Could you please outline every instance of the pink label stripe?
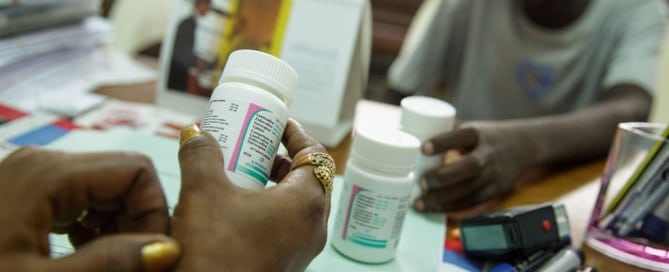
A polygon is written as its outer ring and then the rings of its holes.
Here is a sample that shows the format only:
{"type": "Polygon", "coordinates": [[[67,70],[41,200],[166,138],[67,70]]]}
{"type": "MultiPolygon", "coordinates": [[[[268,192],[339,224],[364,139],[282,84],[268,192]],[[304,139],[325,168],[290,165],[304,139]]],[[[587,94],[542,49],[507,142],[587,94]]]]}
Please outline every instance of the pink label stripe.
{"type": "Polygon", "coordinates": [[[240,153],[248,129],[253,118],[259,111],[263,111],[265,109],[253,103],[250,103],[247,113],[243,122],[243,126],[239,133],[234,150],[229,163],[228,170],[234,172],[237,166],[240,153]]]}
{"type": "Polygon", "coordinates": [[[349,226],[349,221],[351,213],[351,212],[355,198],[358,193],[359,192],[364,190],[365,189],[357,185],[353,185],[353,186],[348,204],[348,208],[345,219],[342,235],[342,240],[346,240],[347,231],[349,226]]]}

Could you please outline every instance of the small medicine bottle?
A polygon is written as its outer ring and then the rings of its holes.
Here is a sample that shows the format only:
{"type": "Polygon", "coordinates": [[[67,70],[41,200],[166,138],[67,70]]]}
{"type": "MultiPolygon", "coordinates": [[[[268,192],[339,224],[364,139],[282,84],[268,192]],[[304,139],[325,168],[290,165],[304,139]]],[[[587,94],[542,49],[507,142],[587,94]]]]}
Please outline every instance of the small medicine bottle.
{"type": "Polygon", "coordinates": [[[408,210],[413,181],[413,171],[419,151],[419,142],[413,135],[397,130],[361,128],[356,130],[344,176],[344,183],[336,216],[332,240],[332,244],[337,251],[350,258],[365,263],[383,263],[393,259],[398,246],[403,223],[408,210]]]}
{"type": "MultiPolygon", "coordinates": [[[[452,105],[442,100],[424,96],[412,96],[401,99],[401,129],[406,132],[416,137],[422,143],[431,138],[452,130],[455,122],[456,110],[452,105]]],[[[415,176],[416,180],[412,195],[412,203],[421,193],[419,182],[424,173],[440,166],[443,162],[445,154],[438,154],[430,156],[426,156],[421,151],[416,165],[415,176]]]]}
{"type": "Polygon", "coordinates": [[[220,144],[224,157],[225,169],[230,180],[239,187],[247,189],[262,189],[267,184],[273,161],[278,149],[288,118],[288,107],[297,79],[297,73],[289,64],[271,55],[256,50],[238,50],[231,53],[224,68],[218,85],[213,92],[202,120],[201,128],[214,136],[220,144]]]}

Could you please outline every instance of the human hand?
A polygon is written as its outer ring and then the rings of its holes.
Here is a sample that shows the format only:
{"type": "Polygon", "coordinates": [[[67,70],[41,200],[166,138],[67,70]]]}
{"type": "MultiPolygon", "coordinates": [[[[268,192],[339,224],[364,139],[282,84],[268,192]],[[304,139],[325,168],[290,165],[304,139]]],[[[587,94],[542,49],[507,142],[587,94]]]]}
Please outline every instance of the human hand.
{"type": "Polygon", "coordinates": [[[0,240],[0,268],[15,271],[66,271],[70,272],[85,271],[164,271],[177,261],[179,253],[177,243],[164,235],[168,230],[169,220],[166,200],[151,162],[147,157],[133,153],[107,153],[69,154],[30,147],[21,149],[11,154],[0,163],[0,240]],[[51,260],[48,236],[50,231],[68,234],[71,242],[78,248],[73,255],[51,260]]]}
{"type": "Polygon", "coordinates": [[[249,190],[239,189],[228,180],[223,167],[223,157],[219,144],[209,133],[201,132],[193,125],[182,130],[179,156],[182,176],[182,186],[179,201],[173,215],[172,235],[183,246],[183,254],[176,271],[209,271],[219,269],[230,271],[302,271],[323,248],[326,240],[330,200],[325,196],[323,188],[312,172],[315,167],[307,165],[290,170],[292,162],[291,158],[296,159],[313,152],[325,152],[324,148],[312,138],[295,122],[290,120],[285,130],[283,142],[289,153],[290,158],[279,156],[275,159],[270,179],[279,181],[277,185],[263,190],[249,190]]]}
{"type": "Polygon", "coordinates": [[[522,172],[528,169],[532,164],[533,149],[531,143],[531,139],[524,132],[509,124],[501,122],[473,122],[462,124],[454,131],[434,137],[423,143],[422,149],[425,154],[436,154],[450,150],[458,150],[462,156],[456,160],[424,174],[420,182],[422,193],[413,205],[418,211],[444,212],[461,212],[502,196],[511,192],[514,187],[514,183],[522,172]]]}

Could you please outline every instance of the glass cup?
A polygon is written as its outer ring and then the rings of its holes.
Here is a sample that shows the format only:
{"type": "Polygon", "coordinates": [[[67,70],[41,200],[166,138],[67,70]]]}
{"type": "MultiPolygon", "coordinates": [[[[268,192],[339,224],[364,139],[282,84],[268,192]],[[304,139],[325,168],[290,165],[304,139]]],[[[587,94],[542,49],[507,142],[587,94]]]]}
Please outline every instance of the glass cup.
{"type": "Polygon", "coordinates": [[[615,139],[611,147],[602,177],[600,190],[587,228],[585,241],[592,248],[614,259],[647,269],[669,272],[669,127],[665,124],[643,123],[621,123],[618,127],[615,139]]]}

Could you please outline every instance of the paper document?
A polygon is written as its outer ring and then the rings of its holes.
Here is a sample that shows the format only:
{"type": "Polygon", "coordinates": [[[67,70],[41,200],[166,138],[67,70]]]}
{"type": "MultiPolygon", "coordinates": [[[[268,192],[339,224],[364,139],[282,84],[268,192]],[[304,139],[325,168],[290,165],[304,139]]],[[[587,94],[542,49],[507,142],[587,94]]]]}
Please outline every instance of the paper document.
{"type": "Polygon", "coordinates": [[[199,117],[156,106],[151,104],[128,102],[110,99],[102,106],[92,110],[74,119],[74,122],[82,127],[103,130],[113,129],[119,127],[133,128],[133,130],[175,139],[178,138],[180,130],[186,125],[196,123],[199,117]]]}
{"type": "Polygon", "coordinates": [[[81,105],[79,100],[91,97],[87,95],[81,95],[104,85],[131,84],[155,80],[156,72],[142,65],[127,55],[111,49],[97,49],[95,50],[79,50],[62,52],[65,56],[52,55],[26,62],[24,67],[12,65],[17,70],[8,75],[0,74],[0,84],[3,84],[3,88],[0,92],[0,100],[29,112],[40,110],[49,110],[54,108],[54,103],[63,103],[68,101],[73,104],[60,106],[67,108],[74,109],[67,114],[73,116],[99,103],[96,99],[88,99],[89,105],[81,105]],[[62,100],[63,96],[66,100],[62,100]]]}
{"type": "Polygon", "coordinates": [[[84,20],[80,23],[42,30],[14,36],[0,40],[0,67],[6,66],[27,59],[33,58],[38,55],[45,53],[57,51],[69,48],[78,48],[102,44],[111,32],[111,27],[107,21],[99,17],[91,17],[84,20]]]}

